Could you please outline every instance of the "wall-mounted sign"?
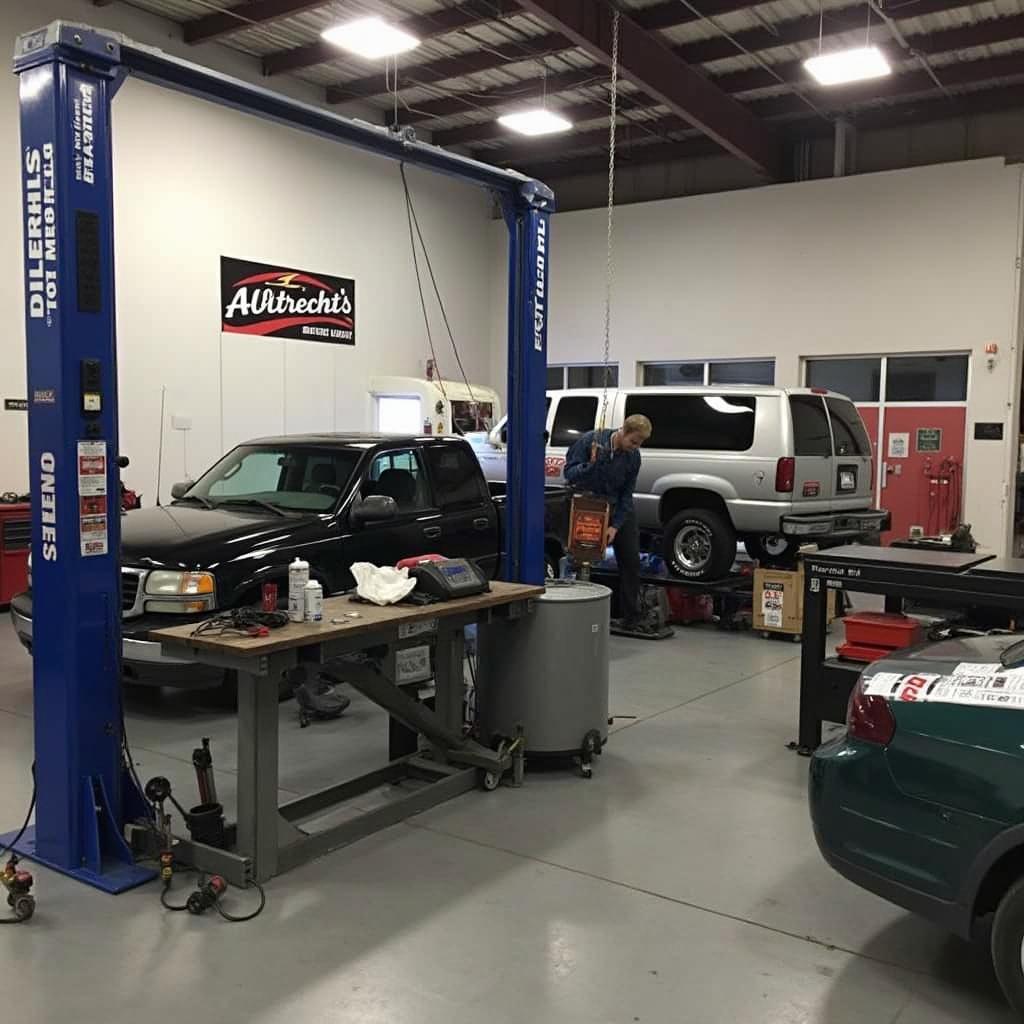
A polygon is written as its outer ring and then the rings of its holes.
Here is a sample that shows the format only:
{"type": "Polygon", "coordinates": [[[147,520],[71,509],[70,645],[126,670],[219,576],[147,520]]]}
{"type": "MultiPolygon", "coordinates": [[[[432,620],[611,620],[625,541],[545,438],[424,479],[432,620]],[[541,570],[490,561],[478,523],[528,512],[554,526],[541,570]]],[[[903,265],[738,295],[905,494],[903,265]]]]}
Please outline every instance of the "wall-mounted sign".
{"type": "Polygon", "coordinates": [[[27,399],[20,399],[8,398],[4,400],[4,411],[27,411],[28,407],[28,403],[27,399]]]}
{"type": "Polygon", "coordinates": [[[902,432],[898,433],[890,433],[888,441],[888,459],[905,458],[909,455],[909,441],[910,437],[909,432],[902,432]]]}
{"type": "Polygon", "coordinates": [[[1003,440],[1003,424],[998,422],[974,422],[974,440],[994,440],[999,441],[1003,440]]]}
{"type": "Polygon", "coordinates": [[[942,441],[942,428],[918,428],[916,431],[916,451],[920,453],[935,453],[941,451],[942,441]]]}
{"type": "Polygon", "coordinates": [[[355,282],[350,279],[230,258],[221,257],[221,319],[223,332],[351,345],[355,345],[355,282]]]}

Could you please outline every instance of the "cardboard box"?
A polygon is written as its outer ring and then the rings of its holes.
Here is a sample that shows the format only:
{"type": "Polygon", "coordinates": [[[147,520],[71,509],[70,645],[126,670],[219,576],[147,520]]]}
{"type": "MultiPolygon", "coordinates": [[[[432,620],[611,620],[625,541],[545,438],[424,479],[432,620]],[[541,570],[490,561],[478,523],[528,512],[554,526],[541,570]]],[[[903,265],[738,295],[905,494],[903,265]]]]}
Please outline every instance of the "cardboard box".
{"type": "MultiPolygon", "coordinates": [[[[804,569],[802,562],[796,570],[785,570],[757,568],[754,574],[753,603],[753,629],[761,631],[776,632],[794,635],[803,634],[804,569]]],[[[827,621],[832,622],[836,617],[836,592],[830,592],[831,597],[827,621]]]]}

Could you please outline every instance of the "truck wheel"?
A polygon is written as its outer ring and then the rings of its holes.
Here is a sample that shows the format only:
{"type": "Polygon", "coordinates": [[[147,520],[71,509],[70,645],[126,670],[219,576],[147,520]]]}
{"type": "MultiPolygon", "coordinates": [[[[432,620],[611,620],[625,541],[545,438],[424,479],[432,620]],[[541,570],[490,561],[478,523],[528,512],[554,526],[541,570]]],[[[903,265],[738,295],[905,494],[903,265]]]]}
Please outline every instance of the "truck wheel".
{"type": "Polygon", "coordinates": [[[744,547],[751,558],[765,566],[791,566],[800,547],[799,541],[780,534],[766,534],[747,537],[744,541],[744,547]]]}
{"type": "Polygon", "coordinates": [[[680,512],[666,524],[663,542],[663,556],[671,572],[678,577],[697,580],[714,580],[726,575],[734,563],[736,555],[736,535],[730,522],[718,512],[700,508],[692,508],[680,512]]]}
{"type": "Polygon", "coordinates": [[[1002,899],[996,912],[991,935],[991,953],[996,975],[1007,999],[1017,1014],[1024,1017],[1024,879],[1020,879],[1009,889],[1002,899]]]}

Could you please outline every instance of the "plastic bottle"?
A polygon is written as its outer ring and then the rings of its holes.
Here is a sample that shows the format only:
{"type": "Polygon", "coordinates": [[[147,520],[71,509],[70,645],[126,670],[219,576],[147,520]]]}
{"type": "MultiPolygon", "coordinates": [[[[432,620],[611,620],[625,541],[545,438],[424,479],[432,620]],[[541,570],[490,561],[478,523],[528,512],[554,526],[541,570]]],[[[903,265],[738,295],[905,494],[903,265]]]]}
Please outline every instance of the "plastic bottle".
{"type": "Polygon", "coordinates": [[[304,591],[309,579],[310,566],[308,562],[296,557],[289,567],[288,613],[290,621],[297,622],[305,621],[305,596],[304,591]]]}
{"type": "Polygon", "coordinates": [[[323,590],[321,584],[315,581],[310,581],[305,584],[304,591],[304,618],[306,622],[321,622],[323,617],[323,590]]]}

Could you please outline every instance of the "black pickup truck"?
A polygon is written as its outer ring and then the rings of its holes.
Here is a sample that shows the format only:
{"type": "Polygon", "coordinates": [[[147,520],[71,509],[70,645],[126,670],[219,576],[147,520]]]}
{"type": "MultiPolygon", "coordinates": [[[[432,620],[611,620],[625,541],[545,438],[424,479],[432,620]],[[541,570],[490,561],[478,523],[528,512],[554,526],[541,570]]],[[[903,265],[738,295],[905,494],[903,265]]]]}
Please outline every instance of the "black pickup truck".
{"type": "MultiPolygon", "coordinates": [[[[504,525],[504,484],[487,484],[471,446],[461,438],[319,434],[258,439],[237,446],[194,483],[174,485],[172,504],[128,512],[122,517],[122,566],[123,672],[127,680],[158,685],[207,686],[225,682],[222,671],[168,659],[148,637],[150,630],[207,618],[211,612],[259,603],[264,582],[277,582],[280,607],[287,603],[288,564],[298,556],[310,563],[311,578],[321,582],[327,595],[355,585],[348,567],[359,561],[391,566],[403,558],[428,553],[473,559],[491,578],[499,575],[504,525]]],[[[554,486],[545,492],[545,551],[549,570],[557,566],[568,530],[569,491],[554,486]]],[[[9,612],[23,646],[32,649],[32,590],[14,597],[9,612]]]]}

